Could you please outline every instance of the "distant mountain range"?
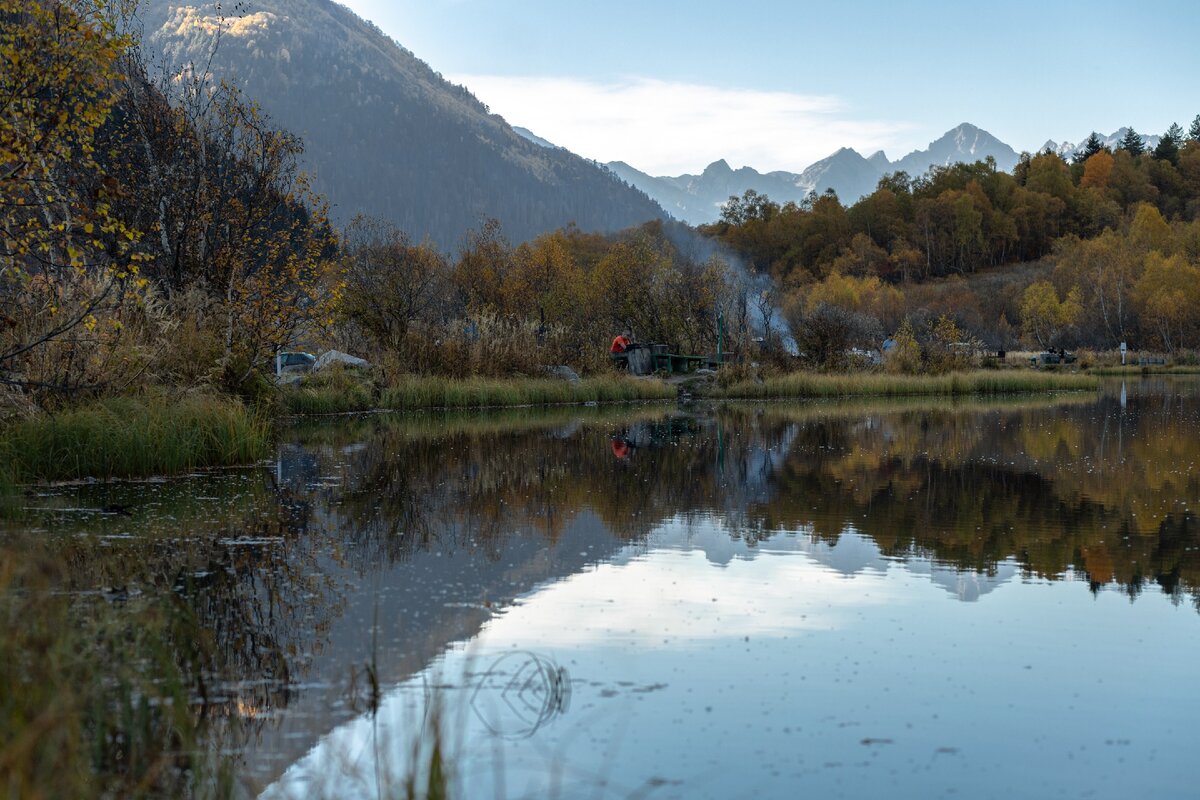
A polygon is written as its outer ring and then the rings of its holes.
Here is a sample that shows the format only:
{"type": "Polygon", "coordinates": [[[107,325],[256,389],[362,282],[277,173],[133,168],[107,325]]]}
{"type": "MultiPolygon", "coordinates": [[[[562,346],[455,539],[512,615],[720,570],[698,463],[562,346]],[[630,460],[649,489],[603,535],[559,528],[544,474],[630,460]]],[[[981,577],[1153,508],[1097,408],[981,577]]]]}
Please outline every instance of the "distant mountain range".
{"type": "MultiPolygon", "coordinates": [[[[1049,139],[1038,152],[1051,152],[1056,153],[1065,158],[1070,159],[1082,150],[1090,134],[1076,143],[1065,142],[1059,143],[1049,139]]],[[[1129,127],[1123,127],[1108,136],[1096,132],[1102,143],[1111,150],[1116,148],[1129,131],[1129,127]]],[[[1156,135],[1139,135],[1148,150],[1153,150],[1161,142],[1161,137],[1156,135]]]]}
{"type": "Polygon", "coordinates": [[[274,123],[304,139],[305,163],[317,189],[331,200],[335,221],[345,222],[360,212],[391,221],[419,240],[428,237],[445,249],[454,249],[466,229],[479,227],[484,218],[498,218],[507,237],[518,242],[573,222],[585,230],[615,231],[666,215],[654,201],[601,166],[543,141],[530,141],[489,110],[464,87],[452,85],[413,54],[343,6],[328,0],[255,0],[246,12],[231,2],[224,5],[230,17],[222,22],[219,3],[145,0],[140,10],[147,48],[173,72],[208,63],[217,31],[221,36],[210,66],[216,77],[231,80],[268,113],[274,123]]]}
{"type": "MultiPolygon", "coordinates": [[[[851,203],[874,190],[880,178],[887,174],[903,171],[914,177],[925,174],[931,167],[994,158],[999,169],[1011,172],[1019,158],[1018,152],[986,131],[964,122],[933,142],[925,150],[917,150],[893,162],[881,150],[866,158],[853,149],[843,148],[797,173],[782,171],[760,173],[748,166],[734,170],[724,159],[711,163],[701,174],[657,177],[648,175],[623,162],[611,162],[607,166],[622,179],[644,191],[672,215],[693,225],[712,222],[719,218],[720,208],[731,196],[740,196],[749,188],[778,202],[800,202],[811,192],[822,193],[831,188],[844,203],[851,203]]],[[[1039,152],[1049,150],[1069,158],[1081,149],[1082,144],[1049,142],[1039,152]]],[[[1111,135],[1101,137],[1109,147],[1115,147],[1129,129],[1122,128],[1111,135]]],[[[1157,146],[1160,136],[1142,136],[1149,149],[1157,146]]]]}
{"type": "Polygon", "coordinates": [[[822,193],[831,188],[843,202],[850,203],[871,192],[884,174],[904,171],[915,177],[924,174],[932,166],[975,161],[992,156],[1001,170],[1012,170],[1019,157],[1016,151],[987,132],[964,122],[921,150],[915,151],[893,162],[880,150],[867,158],[851,148],[843,148],[797,173],[779,171],[762,174],[749,167],[734,170],[723,160],[712,163],[699,175],[684,175],[676,177],[656,177],[648,175],[622,162],[614,162],[607,165],[616,175],[645,192],[674,216],[692,224],[710,223],[719,217],[720,207],[731,197],[752,189],[779,202],[800,202],[811,192],[822,193]]]}

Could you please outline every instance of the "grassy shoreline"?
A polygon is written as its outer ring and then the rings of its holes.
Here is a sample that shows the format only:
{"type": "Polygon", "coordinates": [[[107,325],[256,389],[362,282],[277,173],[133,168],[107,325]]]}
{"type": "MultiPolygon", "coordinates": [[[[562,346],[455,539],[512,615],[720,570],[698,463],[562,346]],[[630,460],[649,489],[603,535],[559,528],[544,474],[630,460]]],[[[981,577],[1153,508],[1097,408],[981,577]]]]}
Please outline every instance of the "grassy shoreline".
{"type": "MultiPolygon", "coordinates": [[[[195,469],[250,464],[269,455],[274,436],[274,422],[268,415],[249,409],[238,399],[207,395],[170,397],[165,394],[97,401],[53,415],[43,414],[0,427],[0,508],[13,500],[21,483],[89,478],[112,479],[179,474],[195,469]]],[[[408,411],[562,407],[579,404],[674,400],[678,388],[661,380],[610,376],[571,382],[546,378],[481,379],[404,378],[381,391],[349,379],[285,389],[280,408],[287,414],[303,416],[366,411],[408,411]]],[[[1029,371],[977,371],[933,376],[797,373],[771,378],[761,383],[744,382],[701,394],[702,398],[733,400],[804,398],[996,395],[1096,389],[1099,385],[1099,370],[1088,374],[1029,371]]]]}
{"type": "Polygon", "coordinates": [[[269,455],[273,431],[270,420],[246,408],[238,399],[201,395],[176,398],[161,396],[116,398],[99,401],[52,415],[43,414],[0,428],[0,483],[13,484],[57,480],[127,478],[178,474],[201,468],[249,464],[269,455]]]}
{"type": "Polygon", "coordinates": [[[1099,385],[1098,377],[1075,373],[979,370],[938,375],[896,375],[880,373],[852,374],[796,373],[768,379],[760,383],[740,382],[718,392],[719,397],[729,399],[807,398],[870,396],[953,396],[1011,394],[1096,389],[1099,385]]]}
{"type": "Polygon", "coordinates": [[[357,382],[335,379],[324,383],[314,382],[283,390],[283,404],[287,412],[296,415],[334,414],[373,411],[410,411],[414,410],[503,408],[598,403],[671,400],[676,397],[676,388],[656,379],[637,379],[621,376],[590,378],[574,383],[551,378],[461,379],[410,376],[402,378],[374,395],[367,387],[357,382]]]}
{"type": "Polygon", "coordinates": [[[1172,366],[1160,365],[1126,365],[1128,366],[1100,367],[1095,367],[1088,370],[1089,374],[1104,377],[1120,377],[1150,375],[1200,375],[1200,366],[1176,365],[1172,366]]]}

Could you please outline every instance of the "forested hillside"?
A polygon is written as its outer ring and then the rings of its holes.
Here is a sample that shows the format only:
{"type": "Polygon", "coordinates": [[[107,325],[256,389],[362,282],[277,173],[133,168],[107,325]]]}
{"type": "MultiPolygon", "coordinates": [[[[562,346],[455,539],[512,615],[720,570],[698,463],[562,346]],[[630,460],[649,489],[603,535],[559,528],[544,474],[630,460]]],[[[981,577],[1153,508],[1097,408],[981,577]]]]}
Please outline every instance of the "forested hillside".
{"type": "Polygon", "coordinates": [[[500,221],[509,237],[519,242],[573,222],[584,230],[616,230],[664,216],[657,204],[604,169],[565,150],[543,148],[522,137],[463,87],[452,85],[414,55],[344,7],[327,0],[257,0],[250,6],[144,0],[141,9],[147,50],[158,53],[167,71],[210,70],[215,78],[232,80],[280,126],[304,141],[303,165],[312,175],[314,188],[330,198],[332,219],[345,223],[360,212],[389,221],[419,240],[428,236],[446,250],[456,247],[463,233],[490,217],[500,221]]]}
{"type": "Polygon", "coordinates": [[[794,318],[801,327],[807,315],[832,308],[862,316],[846,323],[864,342],[894,330],[906,316],[931,314],[925,281],[970,276],[1004,265],[1043,260],[1049,279],[1022,286],[1020,294],[971,291],[965,281],[953,292],[954,302],[937,305],[969,333],[1000,348],[1017,344],[1113,347],[1122,340],[1172,351],[1200,346],[1200,116],[1187,131],[1174,124],[1150,151],[1132,130],[1114,151],[1094,136],[1070,164],[1054,152],[1023,156],[1011,174],[1000,171],[992,160],[937,168],[915,179],[902,172],[883,177],[875,191],[847,208],[831,192],[808,202],[779,204],[752,191],[725,204],[720,222],[700,229],[744,257],[754,270],[773,275],[791,296],[794,318]]]}

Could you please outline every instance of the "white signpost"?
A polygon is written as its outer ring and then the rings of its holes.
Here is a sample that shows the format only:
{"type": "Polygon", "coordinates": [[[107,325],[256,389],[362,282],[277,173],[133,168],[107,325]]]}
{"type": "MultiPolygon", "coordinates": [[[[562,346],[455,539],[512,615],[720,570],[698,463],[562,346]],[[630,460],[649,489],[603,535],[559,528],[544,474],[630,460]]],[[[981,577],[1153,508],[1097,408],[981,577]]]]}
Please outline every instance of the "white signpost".
{"type": "Polygon", "coordinates": [[[1126,342],[1120,342],[1120,350],[1122,361],[1122,366],[1126,365],[1126,360],[1127,346],[1126,342]]]}

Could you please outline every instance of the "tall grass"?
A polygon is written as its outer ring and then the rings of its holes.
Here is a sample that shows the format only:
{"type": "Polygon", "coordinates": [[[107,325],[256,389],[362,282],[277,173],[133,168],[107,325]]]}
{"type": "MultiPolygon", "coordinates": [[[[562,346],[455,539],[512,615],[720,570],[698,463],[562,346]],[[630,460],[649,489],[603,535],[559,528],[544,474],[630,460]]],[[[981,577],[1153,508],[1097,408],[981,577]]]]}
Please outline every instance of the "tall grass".
{"type": "Polygon", "coordinates": [[[804,398],[849,396],[979,395],[1096,389],[1099,384],[1098,379],[1088,374],[1029,371],[979,371],[922,376],[869,373],[843,374],[797,373],[769,379],[761,383],[741,382],[726,388],[720,395],[731,399],[804,398]]]}
{"type": "Polygon", "coordinates": [[[233,797],[232,760],[205,746],[203,722],[191,709],[189,680],[177,662],[171,638],[173,625],[195,635],[178,603],[134,604],[121,609],[97,599],[79,600],[60,590],[68,582],[65,565],[23,552],[0,551],[0,696],[0,795],[16,798],[191,797],[199,799],[233,797]]]}
{"type": "Polygon", "coordinates": [[[116,478],[181,473],[197,468],[251,463],[268,455],[272,437],[271,423],[234,399],[198,396],[173,399],[163,396],[108,399],[53,415],[45,414],[12,424],[0,433],[0,475],[7,469],[10,481],[67,480],[87,477],[116,478]]]}
{"type": "Polygon", "coordinates": [[[637,379],[614,376],[588,379],[575,383],[551,379],[454,379],[423,377],[405,377],[382,393],[381,406],[390,410],[548,405],[589,402],[608,402],[675,399],[676,389],[656,379],[637,379]]]}
{"type": "Polygon", "coordinates": [[[1193,375],[1200,374],[1200,366],[1180,365],[1169,366],[1165,365],[1128,365],[1123,367],[1119,366],[1111,367],[1097,367],[1088,371],[1091,375],[1113,377],[1147,375],[1193,375]]]}
{"type": "Polygon", "coordinates": [[[284,408],[287,413],[297,415],[310,415],[333,414],[371,411],[375,406],[371,392],[366,386],[360,385],[339,386],[335,385],[302,385],[298,387],[285,389],[283,393],[284,408]]]}

